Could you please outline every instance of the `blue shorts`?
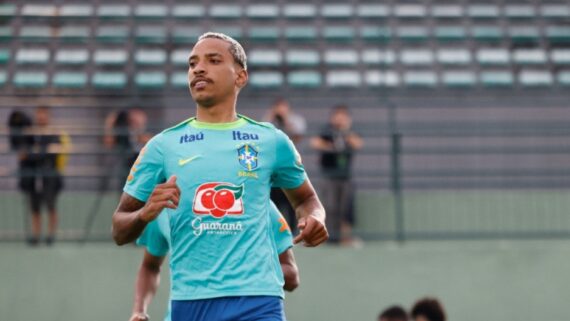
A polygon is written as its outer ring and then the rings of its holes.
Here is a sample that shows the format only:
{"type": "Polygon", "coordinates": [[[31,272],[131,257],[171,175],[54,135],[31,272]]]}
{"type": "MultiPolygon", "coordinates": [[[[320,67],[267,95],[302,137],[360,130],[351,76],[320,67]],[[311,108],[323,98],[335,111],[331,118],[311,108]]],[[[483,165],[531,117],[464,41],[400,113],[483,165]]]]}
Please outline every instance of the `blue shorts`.
{"type": "Polygon", "coordinates": [[[284,310],[283,300],[279,297],[267,296],[242,296],[240,297],[227,297],[210,299],[182,301],[175,300],[171,301],[171,313],[172,321],[286,321],[284,310]]]}

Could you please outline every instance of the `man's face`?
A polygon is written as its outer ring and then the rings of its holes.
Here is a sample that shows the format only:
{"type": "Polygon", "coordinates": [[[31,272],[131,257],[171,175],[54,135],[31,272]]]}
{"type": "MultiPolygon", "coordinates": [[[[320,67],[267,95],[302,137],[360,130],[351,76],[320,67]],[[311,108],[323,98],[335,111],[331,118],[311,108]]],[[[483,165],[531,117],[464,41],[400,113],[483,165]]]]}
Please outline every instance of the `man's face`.
{"type": "Polygon", "coordinates": [[[49,111],[46,109],[37,109],[35,115],[36,126],[45,126],[49,125],[50,117],[49,111]]]}
{"type": "Polygon", "coordinates": [[[337,111],[332,115],[331,120],[331,122],[333,126],[337,128],[343,130],[347,130],[351,128],[352,122],[351,118],[349,114],[343,111],[337,111]]]}
{"type": "Polygon", "coordinates": [[[230,44],[224,40],[213,38],[208,38],[200,41],[195,45],[190,55],[189,62],[188,78],[190,91],[193,98],[201,107],[211,107],[231,96],[235,96],[240,88],[244,86],[247,79],[247,72],[234,61],[233,57],[229,51],[230,44]]]}

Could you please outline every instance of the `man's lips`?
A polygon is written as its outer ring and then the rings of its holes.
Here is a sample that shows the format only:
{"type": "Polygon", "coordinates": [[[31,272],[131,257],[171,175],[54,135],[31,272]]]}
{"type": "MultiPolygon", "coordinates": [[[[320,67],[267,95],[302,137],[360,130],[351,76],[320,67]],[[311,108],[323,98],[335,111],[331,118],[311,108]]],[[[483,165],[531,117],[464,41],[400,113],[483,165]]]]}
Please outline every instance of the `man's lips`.
{"type": "Polygon", "coordinates": [[[196,89],[200,89],[205,87],[207,84],[212,82],[212,81],[206,78],[197,78],[192,81],[191,86],[196,89]]]}

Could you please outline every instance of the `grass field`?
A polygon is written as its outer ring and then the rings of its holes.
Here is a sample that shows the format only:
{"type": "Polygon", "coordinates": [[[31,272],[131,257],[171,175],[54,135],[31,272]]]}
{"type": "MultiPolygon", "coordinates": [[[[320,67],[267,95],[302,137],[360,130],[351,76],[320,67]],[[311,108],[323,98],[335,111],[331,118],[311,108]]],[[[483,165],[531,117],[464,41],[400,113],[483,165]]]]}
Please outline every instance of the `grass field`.
{"type": "MultiPolygon", "coordinates": [[[[286,298],[286,309],[289,321],[339,321],[374,320],[379,311],[390,304],[399,303],[409,307],[415,299],[425,295],[434,295],[441,298],[447,308],[450,320],[467,321],[495,320],[508,321],[560,321],[569,320],[567,306],[570,295],[570,241],[433,241],[429,242],[411,242],[400,245],[390,242],[369,242],[360,250],[326,246],[317,249],[295,248],[298,263],[301,270],[301,287],[286,298]]],[[[141,257],[141,250],[130,246],[120,248],[108,243],[80,245],[59,243],[52,247],[29,248],[20,243],[0,244],[0,320],[7,321],[128,320],[131,306],[134,276],[141,257]]],[[[160,320],[167,301],[168,278],[165,270],[162,286],[149,311],[153,320],[160,320]]]]}

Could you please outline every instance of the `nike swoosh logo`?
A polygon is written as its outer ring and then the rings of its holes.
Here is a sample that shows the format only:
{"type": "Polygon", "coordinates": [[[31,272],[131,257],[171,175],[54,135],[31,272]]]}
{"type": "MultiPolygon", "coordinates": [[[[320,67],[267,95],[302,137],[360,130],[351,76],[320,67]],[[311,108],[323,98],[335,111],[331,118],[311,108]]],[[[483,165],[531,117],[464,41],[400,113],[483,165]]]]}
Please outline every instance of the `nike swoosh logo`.
{"type": "Polygon", "coordinates": [[[183,166],[187,164],[200,157],[201,157],[201,155],[197,155],[186,159],[179,159],[178,164],[179,166],[183,166]]]}

